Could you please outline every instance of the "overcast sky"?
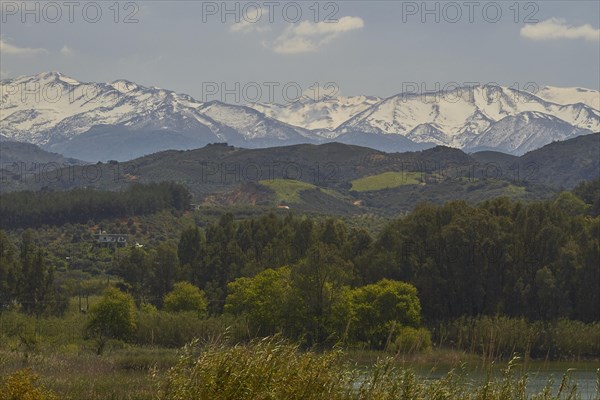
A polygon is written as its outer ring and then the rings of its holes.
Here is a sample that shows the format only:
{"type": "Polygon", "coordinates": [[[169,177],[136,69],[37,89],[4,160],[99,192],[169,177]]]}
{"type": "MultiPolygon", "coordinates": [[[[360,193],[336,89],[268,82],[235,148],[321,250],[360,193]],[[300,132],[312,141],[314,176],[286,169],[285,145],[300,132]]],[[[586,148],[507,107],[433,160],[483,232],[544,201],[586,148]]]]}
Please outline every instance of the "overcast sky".
{"type": "Polygon", "coordinates": [[[227,2],[161,1],[115,2],[2,1],[0,33],[0,71],[3,79],[46,71],[59,71],[78,80],[108,82],[123,79],[174,90],[207,100],[207,90],[215,91],[213,82],[233,90],[235,84],[260,86],[265,90],[260,101],[265,101],[270,86],[279,95],[283,85],[292,90],[310,91],[312,85],[333,82],[342,94],[388,96],[401,92],[404,86],[416,82],[430,89],[450,83],[493,82],[509,86],[544,85],[600,88],[600,1],[540,1],[536,2],[488,1],[427,2],[426,11],[422,2],[385,1],[281,2],[227,2]]]}

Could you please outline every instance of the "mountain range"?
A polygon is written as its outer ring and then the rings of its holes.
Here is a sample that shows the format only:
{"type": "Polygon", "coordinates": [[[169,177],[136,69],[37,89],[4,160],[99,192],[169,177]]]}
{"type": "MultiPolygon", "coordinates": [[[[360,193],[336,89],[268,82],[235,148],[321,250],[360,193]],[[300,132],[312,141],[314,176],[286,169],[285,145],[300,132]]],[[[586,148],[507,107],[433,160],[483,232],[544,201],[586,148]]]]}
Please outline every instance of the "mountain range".
{"type": "Polygon", "coordinates": [[[0,139],[36,144],[46,150],[72,158],[89,161],[126,160],[168,149],[190,149],[223,142],[239,147],[253,148],[334,142],[364,146],[388,152],[417,151],[439,145],[450,146],[469,152],[493,150],[520,155],[552,142],[600,131],[600,92],[588,89],[544,87],[535,93],[494,85],[463,87],[423,94],[403,93],[387,98],[365,96],[305,99],[285,105],[256,103],[245,105],[228,104],[219,101],[201,102],[188,95],[153,87],[146,87],[127,80],[118,80],[111,83],[81,82],[57,72],[0,80],[0,139]]]}
{"type": "Polygon", "coordinates": [[[171,150],[155,153],[122,163],[113,162],[86,164],[73,160],[66,161],[55,154],[48,154],[34,145],[8,142],[0,143],[3,147],[0,157],[2,183],[0,193],[24,190],[67,190],[86,187],[102,190],[122,190],[135,183],[174,181],[185,185],[192,193],[196,204],[217,205],[244,205],[272,207],[283,204],[297,210],[312,212],[392,215],[412,209],[420,202],[443,203],[452,200],[464,200],[474,203],[501,196],[524,200],[550,199],[560,191],[600,177],[600,132],[552,143],[521,156],[489,151],[468,154],[458,149],[440,146],[416,152],[392,153],[340,143],[304,144],[267,148],[245,149],[222,144],[214,144],[192,150],[171,150]],[[34,161],[43,158],[54,164],[32,167],[34,161]]]}

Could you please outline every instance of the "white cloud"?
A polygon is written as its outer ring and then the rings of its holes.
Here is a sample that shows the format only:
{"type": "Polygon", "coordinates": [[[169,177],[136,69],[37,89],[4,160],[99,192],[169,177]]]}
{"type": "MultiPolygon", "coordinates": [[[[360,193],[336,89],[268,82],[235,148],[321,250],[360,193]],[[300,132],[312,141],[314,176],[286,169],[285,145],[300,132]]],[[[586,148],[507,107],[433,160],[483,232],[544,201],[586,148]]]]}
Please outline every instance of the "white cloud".
{"type": "Polygon", "coordinates": [[[261,32],[265,32],[270,31],[271,28],[268,26],[264,26],[257,23],[245,21],[241,21],[241,22],[231,25],[229,29],[231,32],[240,33],[261,32]]]}
{"type": "Polygon", "coordinates": [[[261,22],[268,18],[268,9],[254,8],[250,8],[247,12],[248,14],[244,15],[244,19],[237,23],[231,25],[229,29],[231,32],[238,33],[263,32],[266,32],[271,30],[270,26],[266,26],[261,22]]]}
{"type": "Polygon", "coordinates": [[[520,33],[522,37],[533,40],[575,39],[582,39],[590,41],[600,41],[600,29],[593,28],[591,25],[587,24],[575,27],[567,25],[566,21],[564,19],[556,18],[552,18],[536,24],[526,25],[521,29],[520,33]]]}
{"type": "Polygon", "coordinates": [[[64,56],[70,56],[74,55],[74,50],[69,47],[66,44],[61,48],[60,53],[64,56]]]}
{"type": "Polygon", "coordinates": [[[347,16],[339,19],[337,22],[322,22],[314,23],[306,21],[288,26],[282,34],[275,40],[273,49],[276,53],[285,54],[297,54],[317,51],[321,48],[341,35],[354,30],[361,29],[364,25],[364,21],[358,17],[347,16]]]}
{"type": "Polygon", "coordinates": [[[29,56],[39,54],[48,53],[47,49],[37,48],[31,48],[19,47],[13,44],[7,42],[5,38],[0,37],[0,54],[5,55],[12,55],[29,56]]]}

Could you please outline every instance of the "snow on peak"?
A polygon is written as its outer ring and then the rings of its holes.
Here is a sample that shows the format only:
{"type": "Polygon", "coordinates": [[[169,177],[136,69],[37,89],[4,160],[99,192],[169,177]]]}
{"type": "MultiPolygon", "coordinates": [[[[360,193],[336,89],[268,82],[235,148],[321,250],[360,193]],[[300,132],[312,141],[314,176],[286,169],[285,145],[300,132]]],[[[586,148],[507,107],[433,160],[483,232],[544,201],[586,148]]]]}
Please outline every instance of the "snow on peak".
{"type": "Polygon", "coordinates": [[[600,92],[595,90],[576,87],[561,87],[545,86],[533,94],[551,102],[563,105],[582,103],[596,110],[600,110],[600,92]]]}
{"type": "Polygon", "coordinates": [[[135,129],[156,129],[191,132],[207,128],[222,140],[227,135],[244,143],[254,140],[263,144],[328,140],[349,133],[401,135],[417,143],[432,143],[463,148],[495,144],[510,151],[535,146],[554,137],[600,131],[600,95],[598,91],[579,88],[562,88],[547,86],[534,93],[495,85],[481,85],[427,93],[402,93],[384,99],[370,96],[343,96],[314,99],[304,98],[288,105],[255,103],[247,106],[232,105],[216,101],[203,103],[187,95],[153,87],[145,87],[123,79],[108,83],[81,82],[57,72],[46,72],[41,74],[0,81],[0,121],[3,127],[2,136],[10,139],[44,145],[72,139],[98,125],[120,125],[135,129]]]}
{"type": "Polygon", "coordinates": [[[438,144],[460,147],[464,146],[475,137],[488,129],[494,123],[506,117],[529,112],[538,114],[522,114],[523,118],[545,118],[544,115],[552,115],[578,128],[593,131],[600,131],[600,112],[584,104],[559,104],[545,100],[533,94],[527,92],[495,85],[483,85],[422,94],[416,93],[402,93],[384,100],[343,123],[338,130],[391,134],[400,134],[418,142],[432,142],[438,144]],[[415,130],[418,126],[427,126],[431,124],[444,134],[424,132],[422,128],[415,130]]]}
{"type": "Polygon", "coordinates": [[[111,83],[110,85],[115,89],[121,93],[127,93],[135,90],[139,88],[140,87],[136,84],[130,81],[122,79],[123,80],[117,80],[111,83]]]}
{"type": "Polygon", "coordinates": [[[248,106],[270,117],[291,125],[313,130],[334,130],[347,120],[381,101],[381,98],[370,96],[361,96],[341,97],[328,97],[322,100],[306,99],[284,105],[278,104],[257,103],[249,104],[248,106]]]}

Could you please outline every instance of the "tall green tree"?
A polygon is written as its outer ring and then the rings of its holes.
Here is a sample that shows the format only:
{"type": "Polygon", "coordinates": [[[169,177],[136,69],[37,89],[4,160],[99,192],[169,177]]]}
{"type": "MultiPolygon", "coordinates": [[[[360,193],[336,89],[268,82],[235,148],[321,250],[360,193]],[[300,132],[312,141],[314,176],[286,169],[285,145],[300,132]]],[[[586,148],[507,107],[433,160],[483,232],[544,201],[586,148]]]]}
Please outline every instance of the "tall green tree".
{"type": "Polygon", "coordinates": [[[338,340],[340,318],[339,320],[338,315],[346,299],[344,295],[344,288],[352,281],[353,266],[351,262],[343,258],[338,248],[331,244],[317,243],[308,250],[306,256],[293,266],[291,273],[292,284],[294,295],[298,302],[298,309],[302,310],[301,316],[298,321],[299,325],[306,331],[306,338],[311,343],[323,343],[327,341],[338,340]]]}
{"type": "Polygon", "coordinates": [[[135,301],[132,296],[115,288],[109,288],[105,292],[101,300],[90,308],[87,327],[88,334],[96,339],[98,344],[97,353],[101,354],[108,340],[115,339],[127,341],[132,339],[134,333],[137,325],[135,301]]]}
{"type": "Polygon", "coordinates": [[[43,250],[36,245],[33,230],[26,230],[22,236],[20,250],[20,260],[21,268],[20,281],[18,285],[19,294],[18,298],[24,310],[29,313],[40,314],[50,307],[55,306],[53,294],[54,268],[49,265],[43,250]]]}
{"type": "Polygon", "coordinates": [[[20,267],[17,255],[17,249],[8,236],[4,231],[0,230],[0,312],[1,312],[10,305],[8,304],[15,299],[20,278],[20,267]]]}
{"type": "Polygon", "coordinates": [[[421,308],[419,299],[417,295],[417,290],[414,286],[407,283],[384,279],[374,284],[368,285],[354,289],[350,294],[351,298],[352,318],[350,339],[366,343],[376,348],[383,349],[388,342],[395,340],[400,328],[405,327],[419,328],[421,321],[421,308]]]}
{"type": "Polygon", "coordinates": [[[166,311],[175,312],[194,312],[200,317],[206,316],[207,312],[207,302],[205,294],[197,287],[188,282],[179,282],[174,285],[173,290],[166,294],[164,298],[164,307],[166,311]]]}

